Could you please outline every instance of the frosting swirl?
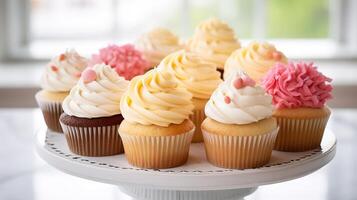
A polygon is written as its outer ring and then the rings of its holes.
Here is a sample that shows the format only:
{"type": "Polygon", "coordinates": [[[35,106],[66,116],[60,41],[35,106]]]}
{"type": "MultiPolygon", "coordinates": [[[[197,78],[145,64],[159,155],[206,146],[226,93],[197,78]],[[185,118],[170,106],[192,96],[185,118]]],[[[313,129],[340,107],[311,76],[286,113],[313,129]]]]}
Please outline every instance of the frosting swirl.
{"type": "Polygon", "coordinates": [[[138,40],[136,43],[136,47],[141,51],[146,59],[150,62],[152,66],[154,66],[158,65],[163,58],[169,54],[183,48],[180,44],[179,42],[179,38],[171,32],[169,30],[162,28],[156,28],[147,33],[142,35],[138,40]]]}
{"type": "Polygon", "coordinates": [[[220,73],[216,69],[215,65],[206,61],[200,56],[197,54],[189,52],[183,50],[171,54],[164,58],[164,59],[157,68],[164,69],[171,73],[175,75],[176,80],[186,88],[190,92],[191,92],[194,98],[205,99],[209,99],[212,93],[222,81],[220,78],[220,73]]]}
{"type": "Polygon", "coordinates": [[[57,56],[50,61],[47,65],[41,79],[41,87],[45,90],[55,92],[65,92],[69,91],[75,85],[79,79],[81,72],[86,68],[87,64],[87,59],[79,55],[75,50],[71,49],[66,51],[66,52],[57,56]]]}
{"type": "Polygon", "coordinates": [[[278,63],[274,68],[270,70],[264,78],[262,83],[266,91],[273,96],[273,102],[278,109],[307,107],[316,108],[321,108],[325,105],[326,101],[332,98],[331,92],[333,88],[329,83],[333,80],[318,72],[316,67],[314,67],[313,63],[305,63],[301,62],[296,64],[292,63],[286,64],[278,63]]]}
{"type": "Polygon", "coordinates": [[[217,19],[213,18],[205,21],[198,25],[196,29],[193,37],[188,42],[188,47],[191,51],[199,53],[203,55],[207,59],[215,63],[218,68],[223,68],[225,62],[229,55],[236,49],[240,48],[240,44],[235,37],[235,34],[232,28],[231,28],[225,23],[217,19]]]}
{"type": "Polygon", "coordinates": [[[193,105],[191,101],[192,96],[184,87],[180,86],[171,73],[164,70],[158,70],[157,68],[147,72],[146,74],[136,77],[131,80],[128,91],[123,96],[120,103],[120,108],[125,119],[126,120],[131,123],[138,123],[144,125],[155,125],[165,127],[169,126],[171,124],[180,124],[192,114],[193,105]]]}
{"type": "Polygon", "coordinates": [[[62,105],[65,113],[69,115],[78,117],[83,118],[90,118],[107,117],[115,115],[120,114],[120,100],[122,95],[125,91],[129,83],[124,78],[119,76],[114,69],[107,65],[103,64],[97,64],[92,67],[85,70],[76,86],[71,89],[69,96],[66,97],[62,105]]]}
{"type": "Polygon", "coordinates": [[[225,69],[224,75],[224,79],[227,79],[230,74],[234,74],[239,69],[244,71],[254,80],[260,84],[261,79],[266,73],[270,69],[278,62],[287,63],[287,59],[284,54],[279,51],[272,45],[266,42],[258,43],[260,42],[252,42],[246,47],[234,51],[231,55],[227,60],[225,64],[224,71],[225,69]]]}
{"type": "Polygon", "coordinates": [[[205,112],[206,116],[219,122],[226,124],[247,124],[255,122],[272,116],[273,109],[272,100],[271,96],[265,93],[263,89],[259,86],[255,86],[255,82],[247,76],[241,72],[237,72],[234,76],[230,76],[230,78],[224,82],[220,84],[218,88],[214,92],[207,104],[206,103],[205,112]]]}

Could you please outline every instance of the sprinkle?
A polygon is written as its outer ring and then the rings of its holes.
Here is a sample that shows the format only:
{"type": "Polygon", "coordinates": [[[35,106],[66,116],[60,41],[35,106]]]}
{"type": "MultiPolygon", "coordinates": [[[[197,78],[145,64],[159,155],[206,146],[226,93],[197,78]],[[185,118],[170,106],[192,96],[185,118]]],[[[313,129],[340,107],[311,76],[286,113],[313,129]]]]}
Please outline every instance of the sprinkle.
{"type": "Polygon", "coordinates": [[[59,61],[62,61],[66,59],[66,56],[64,54],[60,54],[59,59],[59,61]]]}
{"type": "Polygon", "coordinates": [[[256,83],[255,81],[248,76],[244,76],[243,79],[243,85],[245,86],[249,86],[254,87],[256,83]]]}
{"type": "Polygon", "coordinates": [[[242,78],[240,77],[238,77],[238,78],[234,80],[233,84],[236,89],[240,89],[244,87],[244,83],[242,78]]]}
{"type": "Polygon", "coordinates": [[[51,68],[52,71],[57,72],[59,71],[57,70],[59,70],[57,66],[52,65],[51,68]]]}
{"type": "Polygon", "coordinates": [[[230,104],[231,102],[231,100],[229,96],[225,96],[224,99],[224,100],[226,104],[230,104]]]}
{"type": "Polygon", "coordinates": [[[85,83],[89,83],[96,80],[97,76],[95,71],[92,69],[88,69],[84,71],[83,71],[81,76],[82,76],[84,84],[85,83]]]}
{"type": "Polygon", "coordinates": [[[81,74],[81,72],[76,72],[74,75],[75,77],[80,78],[81,74]]]}
{"type": "Polygon", "coordinates": [[[276,60],[281,60],[282,56],[281,52],[277,51],[275,52],[273,52],[272,55],[273,59],[276,60]]]}

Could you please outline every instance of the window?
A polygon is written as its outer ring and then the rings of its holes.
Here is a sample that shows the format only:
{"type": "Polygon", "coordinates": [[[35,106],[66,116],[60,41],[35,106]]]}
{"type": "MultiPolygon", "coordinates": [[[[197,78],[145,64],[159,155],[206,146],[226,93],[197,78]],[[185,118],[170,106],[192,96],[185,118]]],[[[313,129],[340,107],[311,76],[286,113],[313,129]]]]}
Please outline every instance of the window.
{"type": "Polygon", "coordinates": [[[63,0],[59,1],[49,0],[7,0],[7,19],[9,27],[8,31],[9,41],[8,39],[9,55],[14,59],[46,59],[63,49],[73,47],[88,55],[109,43],[123,43],[132,42],[142,33],[156,26],[161,26],[169,28],[183,38],[188,38],[192,33],[196,25],[201,21],[210,17],[215,16],[228,22],[235,30],[239,39],[244,43],[252,39],[260,40],[265,39],[272,41],[290,57],[339,57],[343,55],[356,56],[348,54],[357,44],[357,39],[357,35],[347,35],[346,27],[356,29],[356,25],[349,26],[355,14],[349,11],[348,7],[357,7],[357,3],[352,0],[229,0],[222,1],[218,0],[157,0],[153,1],[139,0],[63,0]]]}

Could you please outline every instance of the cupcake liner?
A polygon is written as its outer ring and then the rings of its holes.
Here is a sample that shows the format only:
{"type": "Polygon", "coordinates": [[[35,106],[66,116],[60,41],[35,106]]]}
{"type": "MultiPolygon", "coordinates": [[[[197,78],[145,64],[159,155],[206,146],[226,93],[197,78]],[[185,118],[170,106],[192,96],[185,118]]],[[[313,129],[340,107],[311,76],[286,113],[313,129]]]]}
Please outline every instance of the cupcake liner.
{"type": "Polygon", "coordinates": [[[117,130],[119,128],[119,124],[110,126],[90,127],[81,127],[69,126],[61,122],[65,137],[70,150],[74,153],[79,155],[86,156],[107,156],[119,154],[124,152],[122,142],[117,130]]]}
{"type": "Polygon", "coordinates": [[[126,157],[129,163],[137,167],[144,168],[159,169],[166,168],[170,168],[182,165],[187,161],[189,152],[190,145],[194,131],[195,130],[190,131],[179,135],[169,136],[144,136],[132,135],[121,132],[120,133],[123,143],[126,157]]]}
{"type": "Polygon", "coordinates": [[[280,127],[274,149],[281,151],[295,152],[304,151],[315,149],[320,147],[321,142],[325,128],[329,118],[329,114],[325,117],[320,118],[300,119],[280,117],[276,117],[279,128],[280,127]]]}
{"type": "Polygon", "coordinates": [[[37,98],[36,99],[36,100],[43,114],[44,119],[47,126],[50,130],[60,133],[63,133],[59,120],[61,114],[63,113],[62,104],[61,102],[53,102],[43,101],[37,98]]]}
{"type": "Polygon", "coordinates": [[[204,141],[206,153],[207,158],[210,163],[216,166],[224,168],[237,169],[244,169],[261,167],[269,162],[271,156],[278,130],[277,128],[273,131],[265,134],[253,136],[234,136],[218,135],[210,133],[203,131],[204,141]]]}
{"type": "Polygon", "coordinates": [[[203,142],[203,138],[201,128],[200,128],[202,123],[206,117],[204,111],[204,109],[200,110],[194,110],[192,115],[190,115],[190,119],[194,124],[196,128],[193,136],[192,143],[198,143],[203,142]]]}

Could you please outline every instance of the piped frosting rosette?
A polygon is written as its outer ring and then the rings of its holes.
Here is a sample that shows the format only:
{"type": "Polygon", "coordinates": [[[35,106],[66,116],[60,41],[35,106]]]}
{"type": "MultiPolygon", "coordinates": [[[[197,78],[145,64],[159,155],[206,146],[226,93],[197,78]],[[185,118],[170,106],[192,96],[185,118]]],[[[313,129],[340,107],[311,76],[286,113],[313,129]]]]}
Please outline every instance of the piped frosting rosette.
{"type": "Polygon", "coordinates": [[[120,101],[121,97],[126,90],[129,82],[124,79],[125,78],[119,76],[114,69],[107,65],[103,64],[97,64],[92,67],[87,69],[83,72],[81,77],[78,83],[70,92],[69,96],[67,96],[63,103],[63,109],[66,114],[82,118],[90,118],[107,117],[119,114],[121,113],[120,108],[120,101]]]}
{"type": "Polygon", "coordinates": [[[215,63],[218,68],[223,68],[225,62],[229,55],[235,50],[240,48],[240,42],[236,39],[235,34],[232,28],[231,28],[225,23],[217,19],[212,18],[203,22],[199,24],[195,31],[194,35],[188,42],[188,47],[191,51],[199,53],[203,55],[207,59],[215,63]]]}
{"type": "Polygon", "coordinates": [[[212,119],[225,124],[249,124],[272,116],[273,110],[272,101],[272,97],[266,93],[261,87],[255,85],[255,81],[241,71],[239,71],[229,77],[225,82],[221,83],[212,95],[205,108],[205,115],[212,119]]]}
{"type": "Polygon", "coordinates": [[[41,87],[45,90],[55,92],[66,92],[70,90],[78,81],[82,71],[87,67],[87,59],[79,55],[76,51],[72,49],[67,51],[64,53],[57,56],[50,61],[47,65],[41,79],[41,87]]]}
{"type": "Polygon", "coordinates": [[[174,76],[165,70],[158,70],[157,68],[147,72],[146,74],[136,77],[131,80],[128,91],[123,96],[120,104],[120,108],[125,119],[126,120],[131,123],[138,123],[144,125],[155,125],[165,127],[169,126],[171,124],[180,124],[192,114],[193,106],[191,101],[192,95],[175,80],[174,76]]]}
{"type": "Polygon", "coordinates": [[[259,83],[264,75],[278,62],[283,63],[287,63],[287,59],[284,54],[276,49],[273,45],[266,42],[252,42],[246,47],[244,47],[233,52],[227,60],[225,64],[224,70],[224,79],[227,79],[231,74],[235,74],[237,71],[242,70],[249,76],[254,80],[259,83]]]}
{"type": "Polygon", "coordinates": [[[179,38],[169,30],[162,28],[156,28],[141,36],[136,43],[136,47],[142,52],[147,60],[149,60],[152,65],[155,65],[159,63],[163,58],[169,54],[178,50],[182,49],[183,47],[180,43],[179,38]]]}
{"type": "Polygon", "coordinates": [[[209,99],[212,93],[222,81],[221,81],[220,77],[220,73],[216,70],[216,66],[212,63],[208,62],[202,57],[195,53],[185,51],[184,49],[180,51],[176,52],[169,55],[162,61],[158,67],[160,69],[166,70],[174,75],[177,81],[182,85],[190,92],[192,93],[194,98],[203,99],[209,99]]]}

